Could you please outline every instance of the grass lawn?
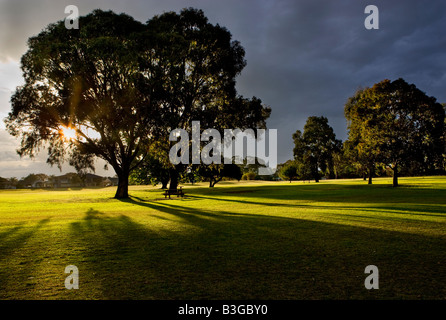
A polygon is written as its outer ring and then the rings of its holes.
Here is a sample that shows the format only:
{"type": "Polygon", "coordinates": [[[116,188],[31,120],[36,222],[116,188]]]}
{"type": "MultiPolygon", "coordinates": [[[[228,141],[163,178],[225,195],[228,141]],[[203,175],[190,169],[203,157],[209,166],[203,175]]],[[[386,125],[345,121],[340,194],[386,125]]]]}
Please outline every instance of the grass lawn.
{"type": "Polygon", "coordinates": [[[372,186],[361,180],[322,181],[318,183],[286,182],[223,182],[210,189],[205,185],[184,186],[187,198],[165,200],[159,188],[135,186],[130,188],[131,199],[123,201],[113,199],[115,188],[67,190],[0,190],[0,299],[446,299],[446,177],[400,178],[401,187],[391,188],[391,178],[375,179],[372,186]],[[365,267],[375,264],[379,270],[379,290],[368,290],[364,287],[365,267]],[[67,290],[63,284],[67,275],[64,271],[69,264],[79,268],[79,290],[67,290]]]}

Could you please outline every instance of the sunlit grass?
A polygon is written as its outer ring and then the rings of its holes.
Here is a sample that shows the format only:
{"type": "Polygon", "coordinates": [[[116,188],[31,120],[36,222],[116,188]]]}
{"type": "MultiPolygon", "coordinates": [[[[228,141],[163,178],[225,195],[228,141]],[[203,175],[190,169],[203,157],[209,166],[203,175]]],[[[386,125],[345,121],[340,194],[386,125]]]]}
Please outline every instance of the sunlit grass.
{"type": "Polygon", "coordinates": [[[186,198],[165,200],[160,189],[146,186],[130,187],[131,198],[124,201],[113,199],[115,188],[63,190],[0,190],[0,298],[7,299],[446,299],[446,293],[446,177],[421,177],[400,179],[401,187],[392,188],[390,178],[375,179],[372,186],[361,180],[322,181],[318,183],[245,181],[240,183],[222,182],[209,189],[206,184],[185,185],[186,198]],[[369,291],[364,288],[365,267],[371,264],[377,265],[380,272],[380,289],[369,291]],[[80,273],[80,290],[67,290],[64,286],[66,265],[77,265],[80,273]]]}

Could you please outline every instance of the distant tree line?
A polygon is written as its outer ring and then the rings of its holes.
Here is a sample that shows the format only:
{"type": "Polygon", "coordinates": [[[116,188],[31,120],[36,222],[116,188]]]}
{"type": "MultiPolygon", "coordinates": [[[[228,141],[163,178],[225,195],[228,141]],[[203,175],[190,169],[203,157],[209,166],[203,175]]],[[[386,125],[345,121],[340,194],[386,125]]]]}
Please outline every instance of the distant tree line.
{"type": "Polygon", "coordinates": [[[81,174],[71,172],[60,176],[50,175],[41,173],[37,174],[33,173],[19,179],[15,177],[9,178],[4,178],[0,177],[0,189],[14,189],[37,188],[60,188],[83,187],[103,187],[116,185],[117,178],[113,177],[103,177],[89,173],[81,174]]]}
{"type": "Polygon", "coordinates": [[[398,186],[398,176],[404,175],[409,176],[446,174],[446,136],[445,113],[446,105],[438,103],[434,97],[429,97],[413,85],[399,79],[394,81],[384,80],[369,88],[360,89],[345,103],[344,112],[348,125],[348,139],[343,142],[337,139],[325,116],[312,116],[308,118],[303,131],[297,130],[292,137],[294,141],[294,158],[279,166],[279,175],[286,180],[314,180],[318,182],[321,177],[328,179],[362,177],[371,184],[374,176],[393,175],[393,186],[398,186]]]}

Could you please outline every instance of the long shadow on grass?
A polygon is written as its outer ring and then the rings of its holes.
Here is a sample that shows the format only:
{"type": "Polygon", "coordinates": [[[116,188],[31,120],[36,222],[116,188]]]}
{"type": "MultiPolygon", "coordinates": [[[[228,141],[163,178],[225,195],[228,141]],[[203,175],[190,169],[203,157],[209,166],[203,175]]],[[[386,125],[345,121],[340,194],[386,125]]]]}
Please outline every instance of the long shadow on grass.
{"type": "Polygon", "coordinates": [[[236,198],[242,197],[246,200],[254,202],[258,199],[293,200],[316,201],[336,202],[343,203],[360,202],[371,203],[375,202],[390,203],[398,202],[416,204],[425,202],[427,200],[435,200],[435,203],[446,204],[446,199],[444,196],[444,188],[436,189],[401,185],[397,188],[384,185],[366,185],[320,184],[305,185],[299,184],[292,184],[288,185],[283,185],[247,186],[233,187],[229,193],[225,188],[191,188],[192,196],[218,198],[235,198],[234,202],[240,200],[236,198]]]}
{"type": "MultiPolygon", "coordinates": [[[[384,205],[378,202],[370,202],[370,208],[364,208],[362,205],[359,210],[364,211],[376,213],[378,211],[384,213],[427,216],[434,217],[446,217],[446,209],[444,205],[423,204],[399,203],[392,206],[384,205]]],[[[285,203],[263,202],[248,200],[224,198],[198,195],[189,195],[189,198],[200,200],[215,200],[233,203],[239,203],[249,205],[259,205],[269,207],[284,207],[295,208],[299,207],[306,208],[339,209],[354,210],[358,211],[358,206],[331,206],[315,205],[311,203],[307,204],[285,203]]],[[[289,200],[306,200],[300,198],[288,199],[289,200]]],[[[325,198],[318,201],[324,202],[325,198]]],[[[350,199],[350,203],[354,201],[354,199],[350,199]]],[[[348,201],[340,201],[341,204],[348,201]]],[[[141,201],[145,201],[142,198],[141,201]]],[[[327,202],[333,202],[332,200],[327,202]]]]}
{"type": "MultiPolygon", "coordinates": [[[[29,257],[37,253],[27,250],[22,253],[18,256],[23,247],[28,243],[26,242],[34,236],[50,219],[49,218],[40,220],[37,224],[32,227],[25,227],[24,222],[0,233],[0,298],[8,298],[8,290],[15,290],[19,287],[24,286],[24,283],[33,272],[33,271],[36,266],[28,263],[29,257]]],[[[32,260],[36,258],[33,256],[32,260]]]]}
{"type": "MultiPolygon", "coordinates": [[[[385,223],[387,221],[393,222],[398,221],[405,224],[407,227],[416,228],[421,224],[424,228],[434,230],[445,230],[446,226],[446,220],[441,221],[437,218],[446,218],[445,206],[433,204],[397,203],[390,205],[385,202],[366,202],[362,201],[359,206],[349,205],[356,200],[349,197],[348,201],[341,199],[335,203],[333,200],[328,200],[322,195],[318,201],[309,201],[305,194],[306,193],[294,195],[294,200],[304,200],[304,202],[284,203],[257,201],[253,196],[247,200],[245,198],[245,192],[242,199],[235,196],[230,196],[218,197],[220,196],[189,195],[189,199],[214,200],[230,203],[235,203],[247,205],[255,205],[263,207],[288,208],[295,209],[299,208],[306,209],[315,209],[321,211],[328,211],[332,214],[338,215],[340,219],[347,219],[372,220],[385,223]],[[326,201],[335,205],[322,205],[326,201]],[[333,213],[333,211],[342,211],[342,213],[333,213]]],[[[145,200],[134,197],[140,202],[145,200]]],[[[408,199],[413,199],[409,194],[408,199]]]]}
{"type": "Polygon", "coordinates": [[[228,212],[183,207],[170,203],[156,203],[133,198],[123,202],[156,210],[166,218],[158,220],[152,216],[153,210],[144,215],[146,223],[139,223],[126,215],[112,216],[92,208],[87,211],[84,219],[71,224],[72,235],[77,239],[80,248],[79,261],[74,263],[79,267],[84,290],[100,293],[100,298],[109,299],[342,299],[419,298],[442,299],[446,293],[444,286],[445,264],[444,239],[313,221],[258,215],[232,214],[228,212]],[[380,290],[371,291],[364,289],[365,267],[371,264],[378,265],[380,272],[380,290]]]}
{"type": "Polygon", "coordinates": [[[0,233],[0,263],[5,259],[11,254],[25,245],[27,240],[31,238],[38,230],[44,226],[44,224],[48,223],[50,219],[48,218],[39,221],[35,226],[31,227],[24,227],[22,223],[0,233]]]}
{"type": "Polygon", "coordinates": [[[445,207],[446,201],[443,190],[425,188],[403,187],[396,188],[380,185],[376,186],[364,185],[337,185],[324,184],[320,185],[260,186],[251,187],[247,186],[232,188],[230,193],[222,189],[208,190],[201,188],[193,189],[187,197],[198,200],[202,199],[224,201],[230,203],[239,203],[249,205],[259,205],[269,207],[314,207],[312,202],[318,202],[335,203],[337,207],[349,210],[358,209],[351,203],[361,203],[361,211],[374,211],[378,210],[389,213],[409,215],[421,215],[435,217],[446,217],[445,207]],[[284,200],[289,202],[282,203],[271,201],[264,201],[265,199],[284,200]],[[287,200],[303,201],[303,203],[291,203],[287,200]],[[369,209],[363,205],[370,205],[369,209]]]}
{"type": "MultiPolygon", "coordinates": [[[[219,201],[231,203],[239,203],[247,205],[257,205],[266,207],[287,208],[319,209],[331,211],[336,210],[340,210],[346,212],[353,212],[352,217],[356,217],[379,220],[399,220],[406,223],[409,220],[415,221],[419,220],[426,224],[431,223],[432,225],[439,224],[445,224],[446,222],[440,222],[436,220],[429,222],[425,220],[425,217],[440,218],[446,218],[446,208],[444,205],[422,204],[398,203],[391,206],[380,203],[368,203],[369,207],[365,207],[363,202],[361,206],[345,205],[337,205],[328,206],[319,204],[307,203],[286,203],[260,202],[238,199],[218,198],[219,201]],[[365,212],[373,214],[373,216],[357,214],[358,211],[365,212]],[[399,214],[400,218],[394,217],[399,214]]],[[[212,197],[198,196],[193,195],[188,197],[192,199],[205,200],[216,200],[218,199],[212,197]]],[[[340,216],[347,216],[349,215],[344,213],[340,216]]]]}

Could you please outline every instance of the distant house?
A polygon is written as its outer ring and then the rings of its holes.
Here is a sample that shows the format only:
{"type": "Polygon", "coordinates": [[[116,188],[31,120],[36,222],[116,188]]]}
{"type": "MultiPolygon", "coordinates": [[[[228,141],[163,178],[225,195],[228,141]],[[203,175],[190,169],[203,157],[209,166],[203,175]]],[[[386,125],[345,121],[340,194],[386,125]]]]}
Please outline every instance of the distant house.
{"type": "Polygon", "coordinates": [[[8,184],[9,186],[9,181],[7,179],[0,177],[0,189],[7,189],[8,184]]]}
{"type": "Polygon", "coordinates": [[[60,176],[56,176],[51,178],[53,185],[53,187],[58,188],[82,187],[82,181],[79,176],[75,173],[67,173],[67,174],[60,176]]]}
{"type": "Polygon", "coordinates": [[[7,179],[0,177],[0,189],[16,189],[16,185],[8,179],[7,179]]]}
{"type": "Polygon", "coordinates": [[[111,181],[107,178],[106,178],[96,175],[88,173],[87,173],[84,178],[83,181],[84,186],[89,187],[105,187],[111,185],[111,181]]]}
{"type": "Polygon", "coordinates": [[[117,186],[118,184],[118,178],[116,177],[109,177],[107,178],[109,182],[110,180],[110,184],[107,186],[117,186]]]}
{"type": "Polygon", "coordinates": [[[68,188],[91,187],[105,187],[117,185],[117,178],[108,178],[89,173],[81,176],[81,175],[72,172],[59,176],[48,176],[44,174],[31,174],[27,177],[15,182],[10,179],[7,179],[0,177],[0,189],[21,188],[68,188]]]}
{"type": "Polygon", "coordinates": [[[31,174],[26,177],[21,179],[17,184],[18,189],[19,188],[48,188],[53,187],[53,183],[51,179],[45,174],[39,173],[41,174],[31,174]]]}
{"type": "Polygon", "coordinates": [[[53,182],[48,178],[41,178],[33,182],[30,186],[32,188],[48,188],[53,187],[53,182]]]}
{"type": "Polygon", "coordinates": [[[103,187],[112,186],[113,184],[112,178],[107,178],[100,176],[94,174],[88,173],[82,176],[81,176],[76,173],[68,173],[62,176],[52,177],[53,186],[56,188],[60,188],[83,187],[103,187]]]}

